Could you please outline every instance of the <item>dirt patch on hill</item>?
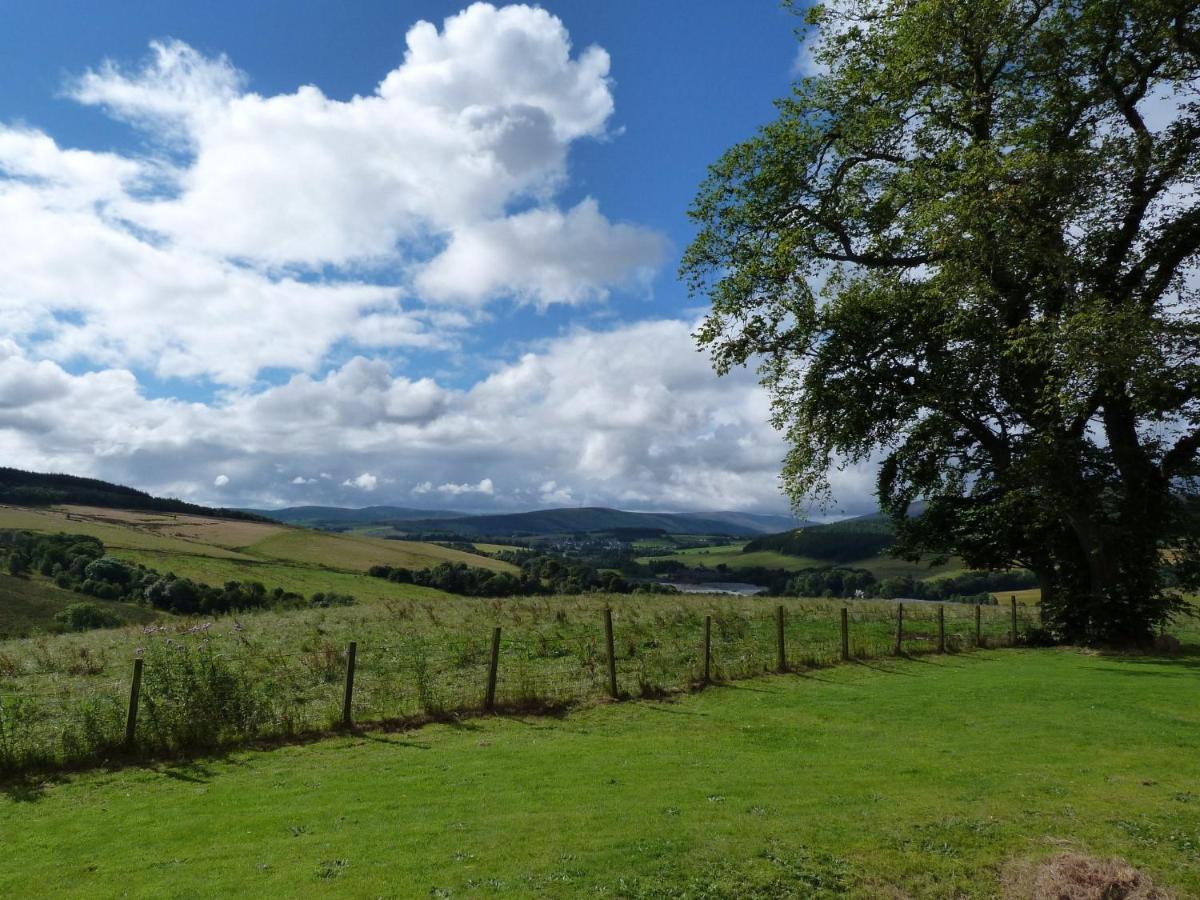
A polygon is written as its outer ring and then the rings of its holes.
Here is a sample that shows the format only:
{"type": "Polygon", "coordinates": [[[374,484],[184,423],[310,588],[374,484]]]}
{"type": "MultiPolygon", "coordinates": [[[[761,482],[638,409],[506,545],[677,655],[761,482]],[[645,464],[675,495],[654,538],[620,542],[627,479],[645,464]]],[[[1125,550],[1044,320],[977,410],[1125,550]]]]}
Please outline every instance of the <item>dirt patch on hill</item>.
{"type": "Polygon", "coordinates": [[[1004,875],[1004,896],[1010,900],[1171,900],[1171,893],[1154,885],[1149,876],[1119,858],[1104,859],[1068,852],[1037,862],[1021,861],[1009,866],[1004,875]]]}

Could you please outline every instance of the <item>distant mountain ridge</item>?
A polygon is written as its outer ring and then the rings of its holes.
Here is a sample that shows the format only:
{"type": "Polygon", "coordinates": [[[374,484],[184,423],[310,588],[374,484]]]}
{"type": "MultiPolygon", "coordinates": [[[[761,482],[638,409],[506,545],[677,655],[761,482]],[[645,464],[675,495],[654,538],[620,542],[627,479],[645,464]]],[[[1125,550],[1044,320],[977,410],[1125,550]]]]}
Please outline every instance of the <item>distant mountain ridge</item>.
{"type": "Polygon", "coordinates": [[[244,511],[288,524],[315,527],[337,527],[359,525],[388,524],[416,519],[451,519],[466,515],[447,510],[433,510],[384,505],[356,508],[307,505],[272,510],[264,509],[248,509],[244,511]]]}
{"type": "Polygon", "coordinates": [[[649,529],[681,534],[704,534],[751,537],[800,523],[786,516],[761,515],[731,511],[693,513],[656,513],[634,512],[602,507],[562,508],[515,513],[472,515],[442,511],[380,506],[361,509],[348,509],[337,507],[296,507],[277,510],[255,510],[251,511],[287,523],[329,528],[370,525],[391,526],[402,532],[417,533],[441,533],[462,537],[537,535],[604,532],[616,529],[649,529]]]}
{"type": "Polygon", "coordinates": [[[38,473],[0,466],[0,503],[21,506],[41,506],[71,504],[99,507],[201,515],[220,518],[261,520],[265,517],[247,511],[207,507],[171,498],[159,498],[136,489],[96,479],[57,473],[38,473]]]}

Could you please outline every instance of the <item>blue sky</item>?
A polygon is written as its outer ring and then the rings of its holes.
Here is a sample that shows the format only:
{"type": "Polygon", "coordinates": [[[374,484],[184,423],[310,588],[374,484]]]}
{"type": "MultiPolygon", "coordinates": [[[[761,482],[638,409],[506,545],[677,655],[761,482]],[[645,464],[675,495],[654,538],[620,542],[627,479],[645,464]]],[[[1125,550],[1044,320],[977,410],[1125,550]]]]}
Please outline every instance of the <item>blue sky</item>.
{"type": "MultiPolygon", "coordinates": [[[[717,381],[687,335],[704,306],[676,281],[677,260],[693,234],[685,213],[709,162],[769,119],[794,75],[797,18],[772,0],[548,3],[538,8],[394,2],[118,3],[59,2],[13,6],[0,37],[0,196],[26,224],[0,253],[0,341],[0,449],[20,465],[82,472],[209,502],[271,505],[306,502],[498,509],[601,503],[636,508],[782,510],[776,475],[783,445],[767,425],[767,401],[749,373],[717,381]]],[[[866,505],[862,484],[846,481],[846,508],[866,505]]]]}

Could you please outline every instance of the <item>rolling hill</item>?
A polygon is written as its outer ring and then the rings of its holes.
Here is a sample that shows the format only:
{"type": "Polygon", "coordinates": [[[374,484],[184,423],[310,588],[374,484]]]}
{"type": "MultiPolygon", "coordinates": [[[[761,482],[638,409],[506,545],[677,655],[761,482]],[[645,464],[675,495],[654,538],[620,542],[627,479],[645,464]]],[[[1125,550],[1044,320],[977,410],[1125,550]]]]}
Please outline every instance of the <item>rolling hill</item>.
{"type": "Polygon", "coordinates": [[[470,516],[454,518],[430,518],[409,520],[398,525],[398,530],[409,533],[444,533],[468,538],[480,536],[526,536],[604,532],[619,529],[649,530],[675,534],[727,535],[733,537],[753,537],[777,525],[779,517],[734,513],[657,513],[633,512],[601,507],[582,507],[539,510],[521,513],[470,516]]]}
{"type": "MultiPolygon", "coordinates": [[[[448,562],[506,572],[517,572],[516,567],[496,559],[424,542],[388,540],[315,531],[268,521],[69,505],[48,508],[0,506],[0,528],[51,534],[66,533],[87,535],[102,540],[106,553],[124,561],[216,587],[229,581],[260,582],[268,589],[279,588],[308,597],[317,592],[351,594],[363,605],[397,600],[446,597],[442,591],[367,576],[367,570],[375,565],[422,569],[448,562]]],[[[49,580],[35,575],[20,581],[12,579],[0,586],[0,634],[21,634],[36,625],[47,627],[70,600],[88,599],[56,589],[49,580]]],[[[140,621],[125,610],[121,617],[126,621],[140,621]]]]}
{"type": "Polygon", "coordinates": [[[440,510],[428,510],[391,506],[374,506],[358,509],[321,506],[301,506],[274,510],[250,509],[245,512],[290,524],[334,530],[371,526],[390,527],[398,533],[436,533],[465,537],[595,533],[621,529],[645,529],[677,534],[710,534],[747,537],[797,526],[798,521],[790,517],[729,511],[690,513],[657,513],[633,512],[601,507],[563,508],[504,514],[470,514],[440,510]]]}
{"type": "Polygon", "coordinates": [[[836,563],[844,563],[876,556],[886,551],[895,541],[894,528],[882,514],[872,514],[823,525],[810,525],[784,532],[761,536],[749,542],[743,550],[748,553],[774,551],[788,556],[801,557],[836,563]]]}
{"type": "Polygon", "coordinates": [[[225,509],[214,509],[170,498],[158,498],[136,489],[95,479],[56,473],[38,473],[0,466],[0,503],[21,506],[44,506],[64,504],[76,504],[96,507],[204,515],[232,519],[257,519],[262,517],[248,511],[225,509]]]}
{"type": "Polygon", "coordinates": [[[369,525],[382,525],[421,519],[452,519],[466,515],[446,510],[434,510],[382,505],[362,508],[351,508],[324,506],[301,506],[270,510],[264,509],[247,509],[246,512],[287,524],[330,529],[369,525]]]}

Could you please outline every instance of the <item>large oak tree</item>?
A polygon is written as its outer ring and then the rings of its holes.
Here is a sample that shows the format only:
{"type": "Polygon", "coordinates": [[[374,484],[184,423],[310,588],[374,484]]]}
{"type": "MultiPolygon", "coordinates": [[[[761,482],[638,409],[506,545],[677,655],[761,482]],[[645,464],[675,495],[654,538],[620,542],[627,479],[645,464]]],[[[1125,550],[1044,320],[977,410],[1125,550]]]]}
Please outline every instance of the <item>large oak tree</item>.
{"type": "Polygon", "coordinates": [[[1181,0],[846,0],[808,11],[813,69],[778,106],[778,119],[714,164],[691,212],[701,228],[682,265],[692,290],[709,297],[713,308],[697,335],[719,371],[757,360],[791,449],[784,463],[783,480],[795,502],[827,491],[831,466],[868,459],[879,463],[879,500],[893,516],[906,554],[956,554],[983,568],[1028,567],[1040,578],[1046,624],[1062,639],[1096,642],[1142,641],[1181,607],[1181,591],[1195,588],[1200,559],[1196,507],[1188,502],[1200,474],[1200,309],[1195,268],[1200,250],[1200,4],[1181,0]],[[907,515],[915,500],[927,501],[920,516],[907,515]]]}

